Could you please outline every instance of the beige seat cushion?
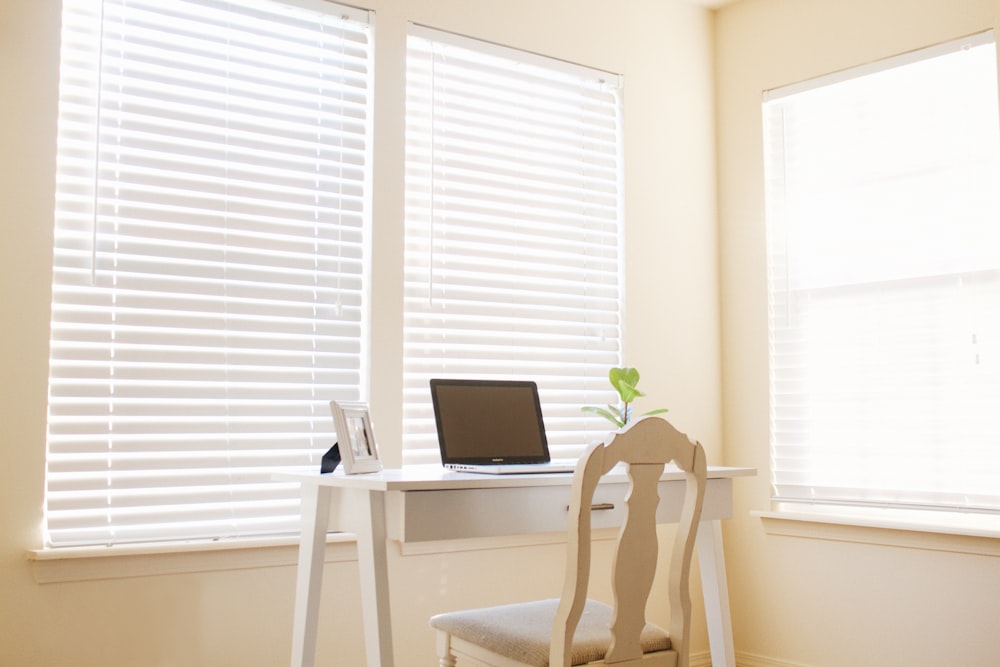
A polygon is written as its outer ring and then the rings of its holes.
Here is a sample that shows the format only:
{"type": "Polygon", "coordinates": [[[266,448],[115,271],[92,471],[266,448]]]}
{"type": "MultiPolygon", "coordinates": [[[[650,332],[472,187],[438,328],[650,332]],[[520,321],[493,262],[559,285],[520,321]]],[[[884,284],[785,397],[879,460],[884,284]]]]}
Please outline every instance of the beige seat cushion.
{"type": "MultiPolygon", "coordinates": [[[[548,657],[553,623],[559,600],[545,600],[440,614],[430,619],[431,626],[496,653],[534,667],[549,667],[548,657]]],[[[572,665],[578,665],[603,659],[611,642],[610,624],[614,610],[606,604],[588,599],[575,634],[572,652],[572,665]]],[[[647,623],[640,635],[644,653],[669,649],[671,645],[668,634],[660,627],[647,623]]]]}

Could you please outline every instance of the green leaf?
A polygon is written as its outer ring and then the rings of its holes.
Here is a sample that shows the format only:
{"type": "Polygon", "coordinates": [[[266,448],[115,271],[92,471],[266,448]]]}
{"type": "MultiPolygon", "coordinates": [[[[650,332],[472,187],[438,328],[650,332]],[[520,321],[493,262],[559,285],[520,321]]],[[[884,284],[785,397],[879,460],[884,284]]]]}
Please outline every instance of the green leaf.
{"type": "Polygon", "coordinates": [[[628,386],[635,387],[639,380],[639,374],[636,368],[623,367],[625,368],[611,368],[609,371],[609,379],[612,385],[617,387],[623,382],[628,386]]]}
{"type": "Polygon", "coordinates": [[[601,416],[615,425],[620,428],[625,424],[617,417],[616,411],[613,412],[607,409],[593,406],[585,406],[580,409],[586,412],[590,412],[601,416]]]}
{"type": "Polygon", "coordinates": [[[657,409],[647,412],[644,413],[640,416],[648,416],[665,413],[669,410],[664,408],[662,409],[657,409]]]}
{"type": "Polygon", "coordinates": [[[646,395],[636,388],[640,375],[636,368],[626,367],[624,368],[612,368],[609,372],[609,380],[611,384],[615,389],[624,403],[629,403],[638,397],[646,395]]]}
{"type": "Polygon", "coordinates": [[[624,403],[632,403],[636,398],[646,395],[637,389],[622,382],[622,383],[616,386],[619,395],[624,403]]]}

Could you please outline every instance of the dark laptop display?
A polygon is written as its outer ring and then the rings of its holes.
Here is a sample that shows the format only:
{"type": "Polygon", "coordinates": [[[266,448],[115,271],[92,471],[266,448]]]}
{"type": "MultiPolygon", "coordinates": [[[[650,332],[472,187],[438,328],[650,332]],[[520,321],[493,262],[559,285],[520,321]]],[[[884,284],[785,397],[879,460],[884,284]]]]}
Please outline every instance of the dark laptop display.
{"type": "MultiPolygon", "coordinates": [[[[517,472],[555,472],[551,463],[536,383],[531,381],[448,379],[431,379],[430,385],[442,462],[447,467],[458,470],[494,473],[517,472]]],[[[572,471],[574,461],[560,461],[557,471],[572,471]]]]}

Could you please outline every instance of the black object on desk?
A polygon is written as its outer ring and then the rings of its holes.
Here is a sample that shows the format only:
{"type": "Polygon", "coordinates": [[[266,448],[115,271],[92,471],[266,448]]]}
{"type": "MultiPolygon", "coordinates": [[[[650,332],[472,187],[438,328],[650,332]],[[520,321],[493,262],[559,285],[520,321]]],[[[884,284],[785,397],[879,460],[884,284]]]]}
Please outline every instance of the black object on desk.
{"type": "Polygon", "coordinates": [[[321,473],[333,473],[341,461],[341,457],[338,443],[335,443],[323,456],[321,462],[321,473]]]}

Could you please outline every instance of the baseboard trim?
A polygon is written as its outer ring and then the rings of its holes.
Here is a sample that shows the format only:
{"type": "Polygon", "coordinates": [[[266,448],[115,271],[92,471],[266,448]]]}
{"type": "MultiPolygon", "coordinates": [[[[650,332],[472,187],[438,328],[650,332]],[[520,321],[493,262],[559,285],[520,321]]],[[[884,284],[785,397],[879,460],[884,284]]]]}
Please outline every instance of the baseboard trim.
{"type": "Polygon", "coordinates": [[[689,667],[712,667],[711,656],[709,650],[698,652],[692,652],[689,656],[689,667]]]}
{"type": "MultiPolygon", "coordinates": [[[[745,652],[737,651],[735,657],[736,667],[810,667],[804,664],[778,660],[764,656],[745,652]]],[[[691,653],[689,663],[689,667],[713,667],[710,652],[706,650],[691,653]]]]}
{"type": "Polygon", "coordinates": [[[737,667],[810,667],[803,663],[798,663],[780,660],[768,657],[741,651],[736,651],[736,661],[737,667]]]}

